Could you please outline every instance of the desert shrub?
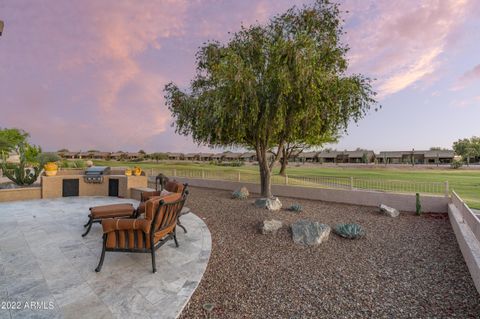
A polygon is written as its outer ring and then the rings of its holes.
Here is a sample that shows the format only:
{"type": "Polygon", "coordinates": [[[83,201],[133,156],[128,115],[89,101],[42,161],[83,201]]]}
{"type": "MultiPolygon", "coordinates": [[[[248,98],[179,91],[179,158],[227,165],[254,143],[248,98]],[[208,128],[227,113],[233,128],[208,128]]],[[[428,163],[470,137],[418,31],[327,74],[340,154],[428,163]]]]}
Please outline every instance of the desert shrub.
{"type": "Polygon", "coordinates": [[[303,211],[303,207],[299,204],[296,203],[292,205],[288,208],[286,209],[293,212],[297,212],[298,213],[303,211]]]}
{"type": "Polygon", "coordinates": [[[43,166],[43,165],[49,162],[57,162],[61,160],[61,158],[55,153],[48,152],[44,152],[37,155],[36,159],[42,168],[43,166]]]}
{"type": "Polygon", "coordinates": [[[357,224],[339,224],[334,227],[334,232],[338,235],[345,238],[351,239],[355,239],[363,237],[365,234],[365,232],[361,226],[357,224]]]}
{"type": "Polygon", "coordinates": [[[232,198],[237,199],[247,199],[249,195],[248,191],[242,191],[242,189],[241,189],[234,191],[232,194],[232,198]]]}
{"type": "Polygon", "coordinates": [[[73,168],[85,168],[86,166],[86,162],[83,160],[75,160],[73,163],[72,169],[73,168]]]}
{"type": "Polygon", "coordinates": [[[245,165],[245,163],[241,161],[236,161],[232,162],[227,162],[217,163],[216,165],[220,166],[229,167],[240,167],[245,165]]]}
{"type": "Polygon", "coordinates": [[[58,164],[59,164],[59,167],[64,168],[69,168],[71,164],[69,163],[71,162],[65,159],[61,160],[58,164]]]}
{"type": "Polygon", "coordinates": [[[69,160],[63,159],[59,164],[60,167],[63,168],[85,168],[86,166],[86,162],[83,160],[69,160]]]}
{"type": "Polygon", "coordinates": [[[450,166],[453,169],[457,169],[462,167],[463,166],[463,162],[456,160],[457,161],[453,161],[450,166]]]}

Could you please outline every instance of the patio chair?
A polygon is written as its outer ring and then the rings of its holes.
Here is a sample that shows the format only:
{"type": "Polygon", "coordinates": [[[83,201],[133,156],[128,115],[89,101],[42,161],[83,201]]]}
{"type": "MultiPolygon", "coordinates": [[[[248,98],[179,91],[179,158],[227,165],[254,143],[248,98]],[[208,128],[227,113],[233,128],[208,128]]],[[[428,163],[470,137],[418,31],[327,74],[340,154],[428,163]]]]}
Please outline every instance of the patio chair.
{"type": "Polygon", "coordinates": [[[181,211],[184,205],[188,191],[181,193],[175,193],[159,198],[154,198],[146,201],[145,219],[123,219],[119,218],[111,219],[106,219],[102,221],[103,233],[103,247],[99,263],[95,271],[100,273],[104,260],[106,251],[121,252],[130,252],[151,253],[153,273],[156,273],[155,251],[169,240],[173,239],[177,248],[179,246],[176,236],[176,228],[178,215],[181,211]]]}
{"type": "MultiPolygon", "coordinates": [[[[148,200],[164,195],[171,193],[183,193],[187,190],[188,184],[182,184],[174,180],[169,182],[167,178],[167,182],[163,184],[160,191],[156,190],[157,191],[141,192],[141,200],[139,205],[137,209],[137,215],[139,216],[145,212],[145,204],[148,200]]],[[[176,224],[183,229],[185,233],[188,233],[186,229],[181,223],[179,219],[176,224]]]]}
{"type": "Polygon", "coordinates": [[[165,175],[160,173],[156,176],[155,183],[155,191],[146,191],[141,193],[141,203],[145,202],[151,198],[157,196],[161,196],[164,190],[168,192],[173,192],[175,191],[170,191],[166,189],[165,190],[166,183],[170,182],[169,181],[168,177],[165,175]]]}

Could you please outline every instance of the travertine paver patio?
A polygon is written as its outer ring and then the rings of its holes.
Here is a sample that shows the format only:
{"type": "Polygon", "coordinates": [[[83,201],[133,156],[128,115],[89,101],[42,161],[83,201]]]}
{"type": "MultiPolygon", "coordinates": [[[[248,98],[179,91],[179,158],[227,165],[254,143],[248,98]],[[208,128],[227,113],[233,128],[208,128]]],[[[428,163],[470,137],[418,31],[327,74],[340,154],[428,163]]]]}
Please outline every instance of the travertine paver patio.
{"type": "Polygon", "coordinates": [[[209,259],[211,248],[210,232],[204,222],[192,213],[182,216],[181,220],[188,230],[186,234],[180,229],[176,230],[180,247],[176,248],[172,240],[156,251],[158,273],[152,274],[150,254],[107,252],[103,268],[99,274],[94,271],[99,259],[102,245],[102,226],[96,223],[85,239],[81,237],[87,217],[89,206],[126,202],[138,203],[134,200],[102,197],[73,197],[66,198],[6,203],[0,203],[0,300],[2,308],[11,308],[14,301],[21,309],[17,310],[0,309],[0,318],[175,318],[181,311],[200,281],[209,259]]]}

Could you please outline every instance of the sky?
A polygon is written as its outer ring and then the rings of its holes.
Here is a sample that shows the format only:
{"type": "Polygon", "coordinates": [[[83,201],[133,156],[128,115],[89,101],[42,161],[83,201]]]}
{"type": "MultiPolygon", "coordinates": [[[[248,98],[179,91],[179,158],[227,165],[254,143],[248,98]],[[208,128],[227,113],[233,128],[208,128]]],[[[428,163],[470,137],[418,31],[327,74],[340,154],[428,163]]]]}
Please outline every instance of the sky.
{"type": "MultiPolygon", "coordinates": [[[[68,1],[0,0],[0,19],[5,22],[4,32],[0,39],[0,128],[19,127],[30,133],[32,142],[49,151],[65,148],[74,151],[97,149],[107,151],[167,151],[178,152],[208,151],[205,146],[197,146],[189,137],[175,135],[170,114],[164,102],[163,86],[170,81],[186,88],[195,73],[195,52],[207,40],[228,41],[229,33],[237,31],[242,24],[265,23],[270,18],[294,5],[309,4],[306,0],[192,0],[184,1],[164,0],[152,1],[86,0],[68,1]]],[[[340,150],[360,148],[376,150],[396,150],[427,149],[434,146],[449,148],[455,140],[480,134],[480,1],[476,0],[345,0],[339,2],[343,11],[345,34],[343,41],[349,45],[349,72],[360,73],[372,78],[378,101],[382,108],[376,112],[372,111],[358,123],[352,123],[337,144],[326,146],[340,150]]]]}

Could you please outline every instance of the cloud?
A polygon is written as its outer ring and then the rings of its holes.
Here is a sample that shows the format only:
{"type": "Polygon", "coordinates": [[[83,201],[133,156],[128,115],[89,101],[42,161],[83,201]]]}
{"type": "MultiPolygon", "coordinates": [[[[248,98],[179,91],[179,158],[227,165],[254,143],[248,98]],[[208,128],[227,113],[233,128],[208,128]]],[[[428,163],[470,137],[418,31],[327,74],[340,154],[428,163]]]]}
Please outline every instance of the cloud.
{"type": "Polygon", "coordinates": [[[441,1],[426,0],[422,1],[393,1],[347,2],[344,7],[351,12],[346,14],[347,26],[347,40],[351,48],[349,55],[353,71],[367,74],[377,79],[376,84],[380,99],[391,95],[427,79],[442,66],[441,55],[447,50],[450,43],[450,37],[457,32],[465,20],[472,1],[462,0],[447,0],[441,1]]]}
{"type": "Polygon", "coordinates": [[[184,22],[188,7],[188,1],[135,2],[129,1],[90,1],[60,3],[46,0],[43,4],[24,6],[18,3],[10,3],[2,10],[9,30],[2,39],[2,61],[12,68],[0,74],[0,95],[6,97],[2,106],[7,109],[1,124],[5,126],[15,125],[25,128],[35,137],[43,140],[42,144],[49,146],[53,139],[57,145],[84,147],[89,144],[93,147],[100,145],[106,149],[117,149],[125,145],[136,148],[151,136],[166,129],[170,116],[164,105],[162,89],[168,79],[168,75],[153,71],[146,65],[142,64],[142,56],[150,52],[158,52],[169,38],[184,36],[185,28],[184,22]],[[17,112],[36,115],[22,117],[17,112]]]}
{"type": "Polygon", "coordinates": [[[451,90],[455,91],[463,89],[474,81],[480,79],[480,64],[474,67],[466,72],[461,76],[458,79],[452,87],[451,90]]]}
{"type": "MultiPolygon", "coordinates": [[[[195,71],[194,58],[198,46],[208,39],[225,40],[243,24],[262,23],[274,14],[282,12],[292,6],[312,2],[308,0],[247,0],[243,1],[183,0],[140,1],[102,0],[64,1],[46,0],[41,2],[10,1],[0,4],[2,19],[6,21],[6,29],[0,40],[0,85],[1,107],[0,127],[19,126],[30,132],[34,142],[51,150],[63,147],[72,149],[137,150],[141,147],[151,152],[166,146],[178,149],[194,149],[194,144],[182,137],[176,138],[169,124],[172,118],[164,105],[162,88],[171,79],[181,86],[187,86],[195,71]]],[[[454,47],[453,39],[461,33],[463,23],[470,12],[478,12],[478,1],[469,0],[377,1],[346,1],[341,6],[351,13],[346,15],[346,41],[352,46],[349,55],[353,72],[361,72],[377,79],[375,84],[382,98],[403,90],[435,81],[439,71],[445,63],[443,55],[454,47]],[[471,11],[472,4],[477,4],[477,11],[471,11]]],[[[467,73],[460,78],[466,83],[473,80],[473,73],[467,73]]]]}
{"type": "Polygon", "coordinates": [[[469,97],[461,99],[456,99],[451,102],[451,106],[458,108],[465,108],[473,106],[479,106],[480,104],[480,95],[476,95],[478,96],[469,97]]]}

